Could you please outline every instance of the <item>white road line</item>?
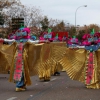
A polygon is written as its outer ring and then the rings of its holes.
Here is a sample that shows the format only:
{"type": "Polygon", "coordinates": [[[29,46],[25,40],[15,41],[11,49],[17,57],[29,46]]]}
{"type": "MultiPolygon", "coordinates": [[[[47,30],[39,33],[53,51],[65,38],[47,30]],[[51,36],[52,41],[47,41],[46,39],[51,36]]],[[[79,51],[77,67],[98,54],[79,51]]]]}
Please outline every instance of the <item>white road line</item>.
{"type": "Polygon", "coordinates": [[[44,84],[50,83],[48,82],[44,82],[44,84]]]}
{"type": "MultiPolygon", "coordinates": [[[[54,78],[49,81],[53,81],[57,79],[58,78],[54,78]]],[[[50,83],[48,82],[44,82],[44,84],[50,83]]]]}
{"type": "Polygon", "coordinates": [[[55,78],[51,79],[51,81],[53,81],[57,79],[58,78],[55,78]]]}
{"type": "Polygon", "coordinates": [[[12,97],[8,99],[6,100],[13,100],[17,98],[18,97],[12,97]]]}

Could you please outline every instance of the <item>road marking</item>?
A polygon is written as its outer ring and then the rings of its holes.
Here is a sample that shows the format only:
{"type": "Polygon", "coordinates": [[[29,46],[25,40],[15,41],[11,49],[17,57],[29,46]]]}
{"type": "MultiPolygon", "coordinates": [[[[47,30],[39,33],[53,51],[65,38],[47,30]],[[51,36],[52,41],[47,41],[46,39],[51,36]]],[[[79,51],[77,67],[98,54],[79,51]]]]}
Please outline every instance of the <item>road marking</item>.
{"type": "Polygon", "coordinates": [[[46,84],[50,82],[44,82],[46,84]]]}
{"type": "Polygon", "coordinates": [[[12,97],[8,99],[6,100],[13,100],[17,98],[18,97],[12,97]]]}
{"type": "Polygon", "coordinates": [[[53,81],[57,79],[58,78],[55,78],[51,79],[51,81],[53,81]]]}
{"type": "MultiPolygon", "coordinates": [[[[53,81],[57,79],[58,78],[54,78],[49,81],[53,81]]],[[[50,82],[44,82],[46,84],[50,82]]]]}

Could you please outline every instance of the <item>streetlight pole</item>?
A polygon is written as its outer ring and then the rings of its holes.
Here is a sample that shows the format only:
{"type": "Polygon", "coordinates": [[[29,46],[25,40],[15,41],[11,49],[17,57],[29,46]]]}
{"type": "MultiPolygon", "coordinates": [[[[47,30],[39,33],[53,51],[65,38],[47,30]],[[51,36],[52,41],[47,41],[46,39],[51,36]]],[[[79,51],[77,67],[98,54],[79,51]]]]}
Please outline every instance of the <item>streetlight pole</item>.
{"type": "Polygon", "coordinates": [[[69,23],[67,23],[67,28],[68,34],[69,36],[69,29],[70,31],[69,27],[69,23]]]}
{"type": "Polygon", "coordinates": [[[75,31],[76,29],[76,18],[77,10],[81,7],[87,7],[87,5],[82,5],[84,6],[80,6],[76,9],[75,14],[75,31]]]}

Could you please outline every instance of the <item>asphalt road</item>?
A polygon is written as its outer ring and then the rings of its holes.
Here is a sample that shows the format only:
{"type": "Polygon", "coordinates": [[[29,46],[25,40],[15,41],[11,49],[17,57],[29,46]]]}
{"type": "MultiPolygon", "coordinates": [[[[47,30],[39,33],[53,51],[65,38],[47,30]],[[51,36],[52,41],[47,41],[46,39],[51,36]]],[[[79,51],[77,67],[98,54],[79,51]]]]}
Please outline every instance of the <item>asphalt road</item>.
{"type": "Polygon", "coordinates": [[[13,83],[8,82],[8,80],[9,74],[1,74],[0,77],[0,100],[100,100],[100,89],[87,89],[84,84],[81,83],[77,81],[72,80],[67,76],[66,72],[61,72],[61,75],[59,76],[53,76],[51,77],[51,81],[47,82],[40,81],[37,76],[35,76],[31,77],[32,83],[32,85],[31,86],[27,86],[27,90],[23,92],[15,92],[15,84],[13,83]]]}

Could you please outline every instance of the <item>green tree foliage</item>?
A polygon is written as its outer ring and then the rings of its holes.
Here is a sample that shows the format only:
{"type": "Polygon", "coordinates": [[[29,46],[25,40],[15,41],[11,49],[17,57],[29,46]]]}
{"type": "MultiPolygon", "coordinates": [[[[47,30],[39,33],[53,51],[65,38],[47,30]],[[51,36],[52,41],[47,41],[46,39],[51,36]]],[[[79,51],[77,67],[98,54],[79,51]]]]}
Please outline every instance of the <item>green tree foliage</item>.
{"type": "Polygon", "coordinates": [[[49,22],[47,16],[44,17],[44,18],[40,23],[42,27],[42,31],[47,31],[47,30],[49,26],[49,22]]]}
{"type": "Polygon", "coordinates": [[[84,34],[85,34],[85,30],[80,30],[78,36],[77,34],[77,38],[81,41],[84,34]]]}
{"type": "Polygon", "coordinates": [[[77,35],[75,34],[76,30],[74,26],[71,26],[69,32],[69,36],[72,36],[70,37],[77,35]]]}

